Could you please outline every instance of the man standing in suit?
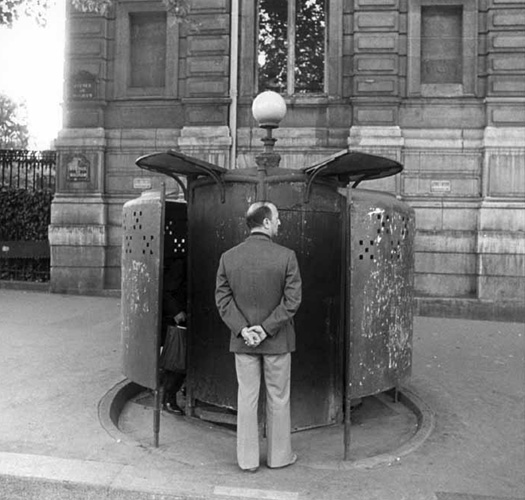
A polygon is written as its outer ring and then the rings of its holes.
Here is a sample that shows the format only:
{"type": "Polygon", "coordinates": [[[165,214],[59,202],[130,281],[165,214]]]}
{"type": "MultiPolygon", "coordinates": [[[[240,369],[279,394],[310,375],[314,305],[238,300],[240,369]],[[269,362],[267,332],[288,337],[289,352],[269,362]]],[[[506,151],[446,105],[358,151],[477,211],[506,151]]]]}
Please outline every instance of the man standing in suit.
{"type": "Polygon", "coordinates": [[[267,464],[269,468],[278,468],[293,464],[297,459],[291,448],[290,390],[291,353],[295,350],[295,333],[293,319],[301,303],[301,279],[296,255],[293,251],[273,242],[272,238],[277,235],[280,222],[277,208],[270,202],[257,202],[250,206],[246,215],[246,222],[251,232],[245,241],[224,253],[221,257],[217,273],[216,292],[216,303],[220,316],[231,332],[230,351],[234,353],[238,383],[237,456],[239,467],[246,471],[255,472],[259,465],[259,443],[257,413],[261,373],[263,371],[266,387],[266,410],[268,447],[267,464]]]}

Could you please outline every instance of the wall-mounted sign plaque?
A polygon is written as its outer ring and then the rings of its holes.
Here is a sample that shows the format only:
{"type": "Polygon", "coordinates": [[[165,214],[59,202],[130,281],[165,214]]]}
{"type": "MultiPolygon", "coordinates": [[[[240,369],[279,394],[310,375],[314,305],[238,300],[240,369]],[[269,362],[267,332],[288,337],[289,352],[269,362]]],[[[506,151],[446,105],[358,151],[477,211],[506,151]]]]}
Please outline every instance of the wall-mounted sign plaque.
{"type": "Polygon", "coordinates": [[[451,190],[451,182],[448,180],[432,180],[430,183],[430,191],[433,193],[449,193],[451,190]]]}
{"type": "Polygon", "coordinates": [[[80,154],[75,154],[70,156],[66,160],[66,164],[67,180],[72,182],[85,181],[89,181],[90,175],[90,162],[84,155],[80,154]]]}
{"type": "Polygon", "coordinates": [[[97,98],[97,89],[96,76],[86,71],[81,71],[72,76],[70,83],[70,98],[74,100],[92,100],[97,98]]]}
{"type": "Polygon", "coordinates": [[[151,178],[147,177],[135,177],[137,178],[133,178],[133,187],[134,189],[147,190],[151,189],[152,185],[152,183],[151,178]]]}

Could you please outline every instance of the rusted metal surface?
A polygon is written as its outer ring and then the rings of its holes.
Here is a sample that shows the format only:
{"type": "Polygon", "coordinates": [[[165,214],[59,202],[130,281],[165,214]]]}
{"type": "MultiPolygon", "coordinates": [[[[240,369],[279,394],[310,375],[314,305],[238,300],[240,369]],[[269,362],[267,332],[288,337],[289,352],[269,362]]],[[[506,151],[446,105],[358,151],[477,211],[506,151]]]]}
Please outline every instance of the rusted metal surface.
{"type": "Polygon", "coordinates": [[[296,250],[303,281],[303,302],[295,318],[297,342],[297,349],[293,356],[292,385],[292,429],[296,430],[331,424],[339,421],[342,414],[341,384],[342,380],[342,352],[340,320],[340,284],[341,274],[340,261],[341,227],[339,214],[311,212],[305,214],[283,211],[282,216],[283,224],[291,225],[290,236],[299,237],[303,245],[288,245],[296,250]],[[310,240],[317,240],[318,246],[316,250],[306,244],[310,240]]]}
{"type": "Polygon", "coordinates": [[[413,210],[386,193],[352,189],[352,202],[350,207],[351,241],[350,253],[351,259],[350,282],[349,321],[350,349],[349,358],[351,378],[351,397],[359,397],[374,394],[397,386],[411,374],[413,306],[413,275],[415,219],[413,210]]]}
{"type": "Polygon", "coordinates": [[[160,344],[163,245],[164,201],[161,193],[146,192],[138,199],[125,203],[123,210],[122,285],[122,335],[123,373],[129,379],[147,388],[158,389],[158,363],[160,344]]]}
{"type": "MultiPolygon", "coordinates": [[[[310,203],[302,205],[304,184],[300,187],[284,182],[272,184],[267,196],[280,208],[281,232],[276,241],[294,250],[297,254],[303,281],[303,301],[295,320],[297,336],[297,350],[293,357],[292,384],[292,428],[300,429],[330,424],[340,419],[342,409],[341,385],[342,359],[340,315],[341,259],[341,197],[332,189],[321,186],[314,186],[310,203]]],[[[193,191],[194,200],[190,204],[190,232],[189,236],[191,257],[190,271],[191,281],[191,342],[187,383],[194,399],[225,408],[235,409],[237,404],[237,386],[233,356],[229,351],[230,333],[222,322],[216,310],[214,296],[215,278],[220,256],[224,251],[243,241],[248,234],[245,224],[245,210],[256,198],[255,184],[225,182],[227,204],[216,203],[219,195],[216,184],[202,185],[193,191]]]]}
{"type": "Polygon", "coordinates": [[[244,240],[248,233],[244,220],[245,209],[255,198],[255,185],[232,184],[227,186],[227,203],[220,203],[219,187],[213,183],[202,185],[191,190],[189,205],[189,246],[190,252],[189,275],[191,294],[190,304],[189,363],[187,379],[187,385],[192,397],[198,401],[232,409],[236,408],[237,386],[233,354],[229,352],[230,333],[218,314],[215,304],[215,280],[220,257],[223,252],[244,240]]]}
{"type": "Polygon", "coordinates": [[[294,250],[298,259],[303,285],[303,301],[295,318],[296,338],[296,351],[293,356],[291,408],[292,412],[292,429],[296,430],[332,424],[341,420],[342,410],[343,335],[341,311],[342,247],[342,224],[341,215],[345,201],[332,186],[312,185],[309,203],[303,203],[306,185],[283,182],[269,185],[269,197],[280,209],[281,226],[277,242],[294,250]]]}

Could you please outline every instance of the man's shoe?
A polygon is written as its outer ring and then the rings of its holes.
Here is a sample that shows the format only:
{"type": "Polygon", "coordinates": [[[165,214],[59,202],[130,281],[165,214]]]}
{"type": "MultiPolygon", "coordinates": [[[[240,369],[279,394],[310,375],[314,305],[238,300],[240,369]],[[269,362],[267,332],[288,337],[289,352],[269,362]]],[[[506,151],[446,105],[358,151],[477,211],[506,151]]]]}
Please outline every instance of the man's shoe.
{"type": "Polygon", "coordinates": [[[258,467],[252,467],[254,468],[242,469],[242,468],[240,469],[244,472],[254,473],[258,471],[258,467]]]}
{"type": "Polygon", "coordinates": [[[287,467],[292,465],[296,463],[298,459],[298,455],[295,453],[294,453],[290,462],[287,464],[281,466],[273,467],[268,465],[268,468],[274,469],[278,469],[287,467]]]}
{"type": "Polygon", "coordinates": [[[171,402],[168,402],[164,404],[164,409],[169,413],[176,415],[183,415],[184,413],[182,409],[175,403],[171,402]]]}

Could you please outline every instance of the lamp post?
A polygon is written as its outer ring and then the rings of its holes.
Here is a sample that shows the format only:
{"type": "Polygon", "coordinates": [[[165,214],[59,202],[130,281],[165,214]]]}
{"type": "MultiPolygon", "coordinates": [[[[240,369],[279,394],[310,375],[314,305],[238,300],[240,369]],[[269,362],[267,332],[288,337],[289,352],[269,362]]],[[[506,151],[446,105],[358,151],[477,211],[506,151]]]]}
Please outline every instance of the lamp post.
{"type": "Polygon", "coordinates": [[[260,128],[266,129],[266,136],[261,139],[264,145],[264,151],[255,157],[258,171],[264,177],[266,174],[267,169],[278,167],[281,157],[274,150],[276,139],[272,137],[272,130],[279,127],[279,124],[286,114],[286,104],[284,100],[278,93],[271,91],[265,91],[258,95],[254,100],[252,106],[252,113],[260,128]]]}

